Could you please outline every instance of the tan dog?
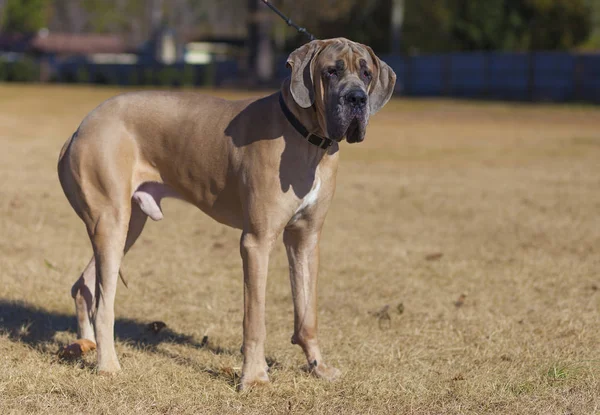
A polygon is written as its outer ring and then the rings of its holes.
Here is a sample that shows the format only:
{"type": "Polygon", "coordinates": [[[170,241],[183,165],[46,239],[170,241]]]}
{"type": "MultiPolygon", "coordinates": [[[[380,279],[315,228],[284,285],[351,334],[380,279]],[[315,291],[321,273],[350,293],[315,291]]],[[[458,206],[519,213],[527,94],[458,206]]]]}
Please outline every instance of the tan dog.
{"type": "Polygon", "coordinates": [[[342,38],[312,41],[293,52],[287,62],[292,71],[291,78],[284,82],[281,92],[260,99],[228,101],[191,92],[141,92],[124,94],[106,101],[88,115],[61,151],[58,167],[60,182],[72,207],[86,225],[95,254],[71,290],[76,306],[79,338],[97,342],[99,373],[121,370],[114,346],[114,302],[121,260],[140,235],[148,216],[155,220],[163,219],[160,202],[163,197],[175,197],[193,204],[219,222],[242,230],[240,245],[244,276],[243,363],[240,389],[269,380],[264,353],[265,330],[265,294],[269,256],[272,246],[281,233],[288,254],[295,315],[292,343],[301,345],[314,375],[331,380],[340,372],[323,361],[317,340],[317,280],[320,232],[334,192],[340,141],[359,142],[363,140],[368,119],[390,99],[395,85],[395,73],[368,47],[342,38]]]}

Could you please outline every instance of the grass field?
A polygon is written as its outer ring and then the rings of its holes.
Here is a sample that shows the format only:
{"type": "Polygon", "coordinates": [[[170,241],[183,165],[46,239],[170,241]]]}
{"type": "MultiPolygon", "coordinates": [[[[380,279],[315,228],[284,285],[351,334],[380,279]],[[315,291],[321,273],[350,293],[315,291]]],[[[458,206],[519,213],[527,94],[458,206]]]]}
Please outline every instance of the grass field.
{"type": "MultiPolygon", "coordinates": [[[[0,413],[165,413],[488,414],[599,414],[600,402],[600,108],[396,99],[372,120],[365,144],[342,146],[337,192],[323,233],[319,296],[320,338],[326,358],[345,373],[340,381],[326,384],[302,371],[304,359],[299,347],[290,345],[293,317],[285,253],[281,243],[272,253],[267,298],[267,355],[271,364],[272,385],[241,394],[235,391],[241,364],[242,278],[238,231],[224,228],[190,206],[170,199],[164,203],[165,221],[150,223],[122,267],[130,288],[119,285],[116,301],[118,353],[124,371],[112,378],[94,375],[95,351],[76,363],[61,361],[56,350],[76,338],[74,308],[69,289],[92,255],[85,229],[66,201],[56,177],[56,162],[60,148],[89,110],[119,90],[107,89],[0,85],[0,413]],[[168,326],[156,335],[146,326],[157,319],[168,326]]],[[[228,97],[247,97],[248,93],[213,92],[228,97]]]]}

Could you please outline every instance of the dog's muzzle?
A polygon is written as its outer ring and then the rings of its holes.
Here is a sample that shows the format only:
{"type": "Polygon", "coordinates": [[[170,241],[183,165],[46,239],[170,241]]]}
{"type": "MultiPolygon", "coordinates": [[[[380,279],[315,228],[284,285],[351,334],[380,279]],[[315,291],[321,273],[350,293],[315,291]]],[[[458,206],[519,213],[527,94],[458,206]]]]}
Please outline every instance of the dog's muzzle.
{"type": "Polygon", "coordinates": [[[363,142],[369,116],[368,95],[362,88],[355,86],[339,95],[332,94],[327,112],[327,117],[328,133],[330,137],[338,142],[345,138],[350,143],[363,142]]]}
{"type": "Polygon", "coordinates": [[[353,89],[345,95],[344,99],[346,108],[346,116],[349,122],[346,132],[346,138],[349,143],[363,142],[364,138],[368,115],[367,112],[367,103],[368,97],[365,91],[361,89],[353,89]]]}
{"type": "Polygon", "coordinates": [[[366,108],[367,98],[367,94],[363,90],[359,89],[355,89],[346,94],[345,99],[346,103],[350,106],[353,111],[361,111],[366,108]]]}

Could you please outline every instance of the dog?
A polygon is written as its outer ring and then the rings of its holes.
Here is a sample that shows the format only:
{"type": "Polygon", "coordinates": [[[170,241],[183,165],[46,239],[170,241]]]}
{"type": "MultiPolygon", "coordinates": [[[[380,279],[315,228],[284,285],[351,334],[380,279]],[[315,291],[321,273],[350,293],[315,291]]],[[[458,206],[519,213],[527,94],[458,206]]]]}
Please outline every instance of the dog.
{"type": "Polygon", "coordinates": [[[285,80],[280,91],[259,99],[229,101],[192,92],[140,92],[126,93],[107,100],[89,113],[61,150],[58,165],[59,179],[69,203],[85,224],[93,249],[93,257],[72,288],[78,324],[78,338],[97,343],[97,372],[107,374],[121,370],[114,345],[114,303],[121,261],[140,235],[148,217],[155,221],[163,218],[161,200],[166,197],[178,198],[194,205],[220,223],[242,230],[240,246],[244,277],[243,362],[240,390],[269,381],[264,345],[266,336],[265,317],[265,296],[269,255],[274,242],[282,234],[289,262],[294,311],[294,327],[292,342],[302,348],[312,373],[320,378],[334,381],[341,373],[323,359],[317,340],[317,281],[320,233],[334,193],[340,144],[344,138],[350,143],[363,142],[369,117],[380,110],[392,96],[396,78],[394,71],[376,56],[370,47],[342,38],[314,40],[291,53],[287,61],[292,76],[285,80]]]}

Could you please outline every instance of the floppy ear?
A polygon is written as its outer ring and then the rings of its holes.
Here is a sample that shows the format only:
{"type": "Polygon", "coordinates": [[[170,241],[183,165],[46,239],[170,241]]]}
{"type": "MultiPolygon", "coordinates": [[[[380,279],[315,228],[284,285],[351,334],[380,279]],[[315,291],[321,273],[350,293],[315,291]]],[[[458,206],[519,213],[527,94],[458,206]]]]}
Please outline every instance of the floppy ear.
{"type": "Polygon", "coordinates": [[[314,102],[314,92],[313,77],[314,59],[321,49],[324,43],[323,41],[315,40],[297,49],[289,55],[286,65],[292,70],[290,82],[290,91],[294,99],[299,106],[303,108],[308,108],[312,106],[314,102]]]}
{"type": "Polygon", "coordinates": [[[379,111],[389,100],[393,94],[396,81],[396,74],[387,64],[378,58],[370,47],[366,46],[371,56],[376,68],[373,75],[373,80],[371,85],[369,94],[370,110],[370,114],[372,115],[379,111]]]}

